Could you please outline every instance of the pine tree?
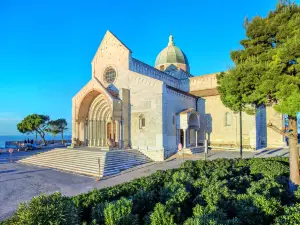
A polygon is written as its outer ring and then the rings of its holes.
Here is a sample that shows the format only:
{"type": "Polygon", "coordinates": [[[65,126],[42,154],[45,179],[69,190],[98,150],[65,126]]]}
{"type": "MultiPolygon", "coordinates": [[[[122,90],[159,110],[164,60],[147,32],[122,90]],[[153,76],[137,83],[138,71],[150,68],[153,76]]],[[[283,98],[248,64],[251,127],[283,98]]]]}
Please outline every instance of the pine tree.
{"type": "Polygon", "coordinates": [[[297,147],[298,140],[297,127],[297,119],[296,115],[300,110],[300,6],[287,0],[280,0],[275,10],[269,12],[268,16],[264,18],[257,16],[250,21],[245,20],[244,25],[246,32],[246,38],[240,42],[243,47],[243,50],[232,51],[231,55],[234,65],[229,71],[221,73],[218,77],[218,90],[221,95],[221,99],[224,105],[236,112],[243,111],[254,115],[256,107],[263,105],[272,106],[277,111],[283,114],[287,114],[289,123],[287,130],[282,130],[273,125],[271,120],[268,124],[268,127],[289,138],[290,160],[290,188],[292,191],[300,184],[299,167],[299,155],[297,147]]]}

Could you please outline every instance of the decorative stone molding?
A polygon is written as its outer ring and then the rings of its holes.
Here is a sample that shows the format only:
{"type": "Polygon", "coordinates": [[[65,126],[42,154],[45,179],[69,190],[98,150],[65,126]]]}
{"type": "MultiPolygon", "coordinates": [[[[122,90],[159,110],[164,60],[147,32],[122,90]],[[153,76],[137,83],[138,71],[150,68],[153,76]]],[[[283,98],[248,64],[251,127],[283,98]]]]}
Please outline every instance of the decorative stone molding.
{"type": "Polygon", "coordinates": [[[130,58],[129,65],[129,69],[134,72],[148,76],[165,82],[169,85],[178,88],[180,88],[181,84],[181,81],[173,77],[168,74],[154,68],[136,59],[132,58],[130,58]]]}

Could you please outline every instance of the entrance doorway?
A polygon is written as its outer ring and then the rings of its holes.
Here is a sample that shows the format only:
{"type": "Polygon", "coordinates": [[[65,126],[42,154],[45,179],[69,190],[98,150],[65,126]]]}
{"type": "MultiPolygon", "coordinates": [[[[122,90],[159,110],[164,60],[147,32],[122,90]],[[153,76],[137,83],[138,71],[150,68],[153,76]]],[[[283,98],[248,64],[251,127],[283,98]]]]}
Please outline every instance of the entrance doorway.
{"type": "Polygon", "coordinates": [[[107,127],[107,138],[115,140],[116,138],[116,124],[115,124],[112,122],[108,122],[107,127]]]}
{"type": "Polygon", "coordinates": [[[183,129],[180,129],[180,137],[179,141],[183,146],[184,142],[184,133],[183,129]]]}

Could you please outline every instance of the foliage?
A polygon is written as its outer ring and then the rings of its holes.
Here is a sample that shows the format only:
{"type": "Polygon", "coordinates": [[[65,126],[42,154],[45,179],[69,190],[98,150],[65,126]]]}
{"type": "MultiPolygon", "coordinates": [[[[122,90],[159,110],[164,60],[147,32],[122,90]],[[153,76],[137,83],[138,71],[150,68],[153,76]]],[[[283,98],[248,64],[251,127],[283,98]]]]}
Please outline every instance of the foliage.
{"type": "Polygon", "coordinates": [[[55,122],[59,131],[60,134],[61,132],[62,138],[62,143],[64,143],[64,132],[68,130],[67,125],[68,125],[66,119],[61,119],[63,118],[55,120],[55,122]]]}
{"type": "Polygon", "coordinates": [[[3,222],[2,225],[13,224],[48,224],[67,224],[76,224],[80,218],[79,224],[93,225],[102,224],[110,225],[125,224],[155,225],[172,224],[194,225],[211,224],[299,224],[300,218],[300,189],[293,196],[288,190],[288,179],[289,173],[288,158],[271,158],[233,159],[235,160],[222,159],[211,161],[187,161],[178,169],[159,171],[148,177],[139,178],[130,182],[111,187],[93,191],[70,198],[63,197],[57,194],[35,198],[28,204],[22,205],[15,214],[8,220],[3,222]]]}
{"type": "Polygon", "coordinates": [[[108,203],[106,207],[104,209],[104,220],[106,225],[133,225],[137,223],[137,218],[131,214],[132,208],[132,201],[122,197],[122,198],[114,203],[108,203]]]}
{"type": "Polygon", "coordinates": [[[266,17],[255,16],[250,22],[247,19],[244,24],[246,29],[246,38],[240,42],[243,47],[241,50],[232,51],[231,55],[234,65],[228,72],[223,72],[217,76],[218,82],[218,90],[221,95],[221,99],[224,105],[236,112],[239,111],[244,111],[249,114],[255,114],[258,107],[263,106],[271,106],[280,113],[288,115],[288,130],[281,129],[272,124],[272,121],[268,121],[268,127],[281,134],[289,138],[290,156],[291,157],[290,164],[291,171],[290,178],[290,190],[292,191],[300,184],[299,167],[299,154],[297,148],[298,141],[297,124],[297,114],[300,110],[300,9],[300,5],[286,0],[280,1],[275,10],[269,12],[266,17]]]}
{"type": "Polygon", "coordinates": [[[59,132],[60,134],[60,131],[56,122],[56,121],[51,120],[51,121],[48,122],[48,126],[46,130],[45,128],[45,131],[52,134],[54,139],[54,141],[56,136],[59,132]]]}
{"type": "Polygon", "coordinates": [[[275,109],[279,112],[293,116],[300,110],[300,104],[298,100],[300,96],[300,7],[296,4],[292,4],[280,3],[274,11],[269,12],[268,16],[264,18],[257,16],[245,25],[247,38],[241,41],[243,49],[231,52],[231,57],[235,65],[229,71],[218,76],[219,89],[223,103],[227,106],[235,111],[239,111],[240,107],[243,111],[254,113],[255,107],[263,104],[267,105],[271,103],[276,104],[275,109]]]}
{"type": "Polygon", "coordinates": [[[35,197],[28,203],[21,203],[15,215],[9,220],[3,223],[4,224],[25,225],[23,224],[30,225],[44,224],[67,225],[79,224],[79,214],[78,210],[75,205],[70,198],[62,196],[59,192],[48,196],[44,195],[40,195],[39,197],[35,197]]]}
{"type": "Polygon", "coordinates": [[[48,127],[48,123],[50,119],[49,116],[45,115],[31,114],[24,118],[21,122],[17,124],[17,129],[22,133],[30,133],[37,132],[41,137],[44,143],[45,144],[46,144],[45,139],[45,133],[48,127]]]}
{"type": "Polygon", "coordinates": [[[154,209],[154,211],[151,215],[150,217],[151,219],[151,225],[175,225],[173,218],[174,216],[169,213],[166,209],[166,208],[167,207],[160,203],[157,203],[157,204],[154,209]]]}

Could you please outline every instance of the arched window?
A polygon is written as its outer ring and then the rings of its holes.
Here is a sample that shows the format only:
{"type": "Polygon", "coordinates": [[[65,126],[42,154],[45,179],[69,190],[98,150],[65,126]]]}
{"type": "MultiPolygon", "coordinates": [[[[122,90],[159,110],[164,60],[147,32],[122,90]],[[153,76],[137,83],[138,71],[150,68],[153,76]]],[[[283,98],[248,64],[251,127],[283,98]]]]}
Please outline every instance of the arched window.
{"type": "Polygon", "coordinates": [[[231,116],[229,112],[225,113],[225,126],[231,126],[231,116]]]}
{"type": "Polygon", "coordinates": [[[144,115],[140,115],[139,118],[139,129],[143,129],[145,126],[145,119],[144,115]]]}

